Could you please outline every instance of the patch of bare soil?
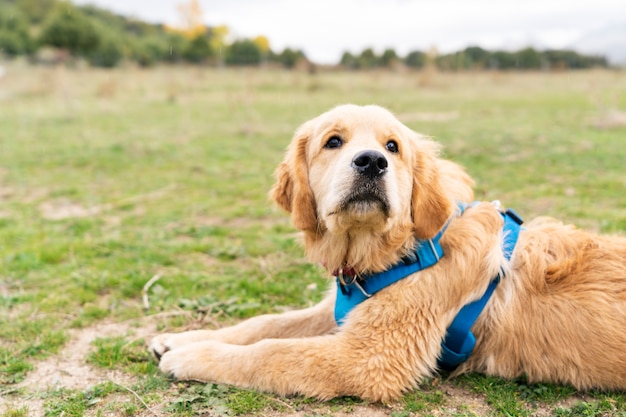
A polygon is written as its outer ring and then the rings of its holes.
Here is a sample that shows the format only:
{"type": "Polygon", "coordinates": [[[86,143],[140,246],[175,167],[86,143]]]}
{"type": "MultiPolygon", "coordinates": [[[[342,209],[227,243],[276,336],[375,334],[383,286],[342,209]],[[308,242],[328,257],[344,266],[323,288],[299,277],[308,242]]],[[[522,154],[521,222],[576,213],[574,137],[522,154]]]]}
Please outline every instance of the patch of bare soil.
{"type": "Polygon", "coordinates": [[[65,199],[60,199],[58,200],[45,202],[38,206],[43,218],[50,220],[60,220],[72,218],[81,218],[94,216],[111,209],[113,205],[107,204],[89,207],[84,207],[65,199]]]}
{"type": "Polygon", "coordinates": [[[63,350],[56,355],[38,364],[35,370],[30,373],[24,381],[20,383],[17,387],[40,388],[48,388],[57,386],[74,389],[97,384],[107,380],[120,380],[123,374],[118,371],[107,371],[95,369],[85,362],[91,348],[91,344],[96,338],[120,336],[131,333],[140,339],[151,332],[146,328],[131,328],[128,323],[109,323],[78,330],[70,330],[70,341],[63,350]]]}
{"type": "Polygon", "coordinates": [[[435,416],[444,416],[453,415],[456,413],[464,413],[466,410],[478,416],[486,416],[492,413],[489,407],[482,396],[470,392],[464,389],[457,387],[452,383],[448,383],[441,386],[441,389],[446,395],[447,402],[443,409],[434,413],[435,416]]]}
{"type": "Polygon", "coordinates": [[[578,395],[573,396],[557,402],[557,403],[549,405],[538,405],[537,408],[533,410],[533,417],[550,417],[556,414],[554,410],[558,408],[569,409],[573,407],[577,403],[583,399],[578,395]]]}
{"type": "Polygon", "coordinates": [[[44,402],[38,394],[51,389],[84,389],[108,381],[124,386],[132,385],[132,379],[126,374],[117,370],[105,370],[91,366],[86,361],[94,340],[103,337],[125,336],[130,335],[138,339],[147,337],[155,334],[154,325],[151,321],[145,323],[140,327],[133,327],[129,322],[115,323],[100,323],[94,326],[82,329],[70,330],[70,340],[58,354],[36,364],[35,369],[28,374],[25,380],[15,386],[16,390],[20,390],[21,395],[17,398],[0,397],[0,408],[17,407],[27,407],[31,416],[44,416],[44,402]]]}
{"type": "Polygon", "coordinates": [[[40,212],[43,218],[54,221],[75,218],[83,218],[96,216],[116,208],[122,205],[138,203],[144,201],[162,198],[175,189],[175,185],[169,185],[163,188],[143,194],[131,196],[114,202],[86,207],[66,199],[62,198],[44,202],[39,205],[40,212]]]}
{"type": "Polygon", "coordinates": [[[596,128],[601,129],[610,129],[615,128],[626,127],[626,112],[615,110],[609,110],[602,115],[596,118],[593,123],[596,128]]]}

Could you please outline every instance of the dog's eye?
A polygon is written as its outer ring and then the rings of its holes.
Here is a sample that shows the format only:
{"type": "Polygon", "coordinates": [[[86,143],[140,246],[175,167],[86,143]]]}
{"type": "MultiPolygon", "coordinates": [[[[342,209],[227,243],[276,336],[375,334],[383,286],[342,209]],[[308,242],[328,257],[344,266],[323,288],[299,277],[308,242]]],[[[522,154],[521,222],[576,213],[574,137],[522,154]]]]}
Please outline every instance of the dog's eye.
{"type": "Polygon", "coordinates": [[[331,149],[338,148],[342,146],[343,144],[343,140],[338,136],[333,136],[328,139],[328,140],[324,146],[324,148],[331,149]]]}
{"type": "Polygon", "coordinates": [[[388,151],[393,153],[397,153],[399,149],[397,143],[393,140],[391,140],[387,142],[386,146],[385,146],[388,151]]]}

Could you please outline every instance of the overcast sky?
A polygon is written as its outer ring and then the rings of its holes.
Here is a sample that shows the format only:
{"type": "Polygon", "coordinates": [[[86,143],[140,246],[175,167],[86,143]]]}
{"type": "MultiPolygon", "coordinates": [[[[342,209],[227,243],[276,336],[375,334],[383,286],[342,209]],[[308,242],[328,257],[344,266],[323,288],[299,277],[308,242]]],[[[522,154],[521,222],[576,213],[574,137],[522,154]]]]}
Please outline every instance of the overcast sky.
{"type": "MultiPolygon", "coordinates": [[[[226,24],[236,38],[267,36],[274,52],[289,47],[303,50],[309,58],[318,63],[337,63],[345,50],[358,53],[369,46],[380,52],[389,47],[395,49],[401,56],[414,49],[426,50],[435,45],[441,52],[455,51],[469,45],[477,45],[487,48],[517,49],[526,46],[542,48],[562,48],[576,46],[576,42],[587,34],[609,26],[626,25],[626,0],[355,0],[199,0],[203,10],[206,24],[210,26],[226,24]]],[[[182,1],[170,0],[73,0],[79,4],[91,3],[122,14],[138,17],[147,21],[175,24],[178,18],[176,5],[182,1]]]]}

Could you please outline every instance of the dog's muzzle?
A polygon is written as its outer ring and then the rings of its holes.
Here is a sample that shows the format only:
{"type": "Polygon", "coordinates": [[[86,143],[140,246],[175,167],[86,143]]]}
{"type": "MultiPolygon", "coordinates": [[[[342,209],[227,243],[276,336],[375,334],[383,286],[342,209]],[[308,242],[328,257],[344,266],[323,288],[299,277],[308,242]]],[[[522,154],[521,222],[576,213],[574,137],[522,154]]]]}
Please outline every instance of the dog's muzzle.
{"type": "Polygon", "coordinates": [[[389,216],[390,209],[389,202],[386,193],[386,188],[384,177],[388,170],[388,161],[382,153],[374,150],[368,150],[357,153],[352,159],[351,164],[354,173],[347,192],[343,197],[338,211],[355,211],[361,214],[368,212],[380,211],[385,216],[389,216]]]}

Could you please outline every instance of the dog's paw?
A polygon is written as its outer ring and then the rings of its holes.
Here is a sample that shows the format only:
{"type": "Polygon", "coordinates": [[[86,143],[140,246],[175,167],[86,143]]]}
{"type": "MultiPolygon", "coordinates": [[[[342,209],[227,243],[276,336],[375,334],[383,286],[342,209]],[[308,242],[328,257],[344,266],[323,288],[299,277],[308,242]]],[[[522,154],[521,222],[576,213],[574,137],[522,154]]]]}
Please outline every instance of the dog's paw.
{"type": "Polygon", "coordinates": [[[200,342],[214,340],[216,333],[211,330],[195,330],[179,333],[166,333],[158,336],[153,339],[149,346],[149,349],[155,357],[159,360],[166,352],[174,350],[200,342]]]}
{"type": "Polygon", "coordinates": [[[191,368],[196,358],[191,357],[184,347],[178,350],[167,350],[159,357],[159,367],[162,372],[175,378],[175,379],[182,380],[191,379],[191,368]]]}
{"type": "Polygon", "coordinates": [[[232,364],[228,358],[228,353],[237,348],[232,346],[210,341],[205,341],[181,347],[177,349],[166,351],[162,356],[159,363],[159,367],[162,372],[180,380],[213,381],[224,381],[224,373],[232,368],[232,364]]]}
{"type": "Polygon", "coordinates": [[[160,361],[163,355],[167,352],[171,350],[176,348],[175,338],[175,334],[166,333],[160,335],[153,338],[148,348],[155,358],[160,361]]]}

